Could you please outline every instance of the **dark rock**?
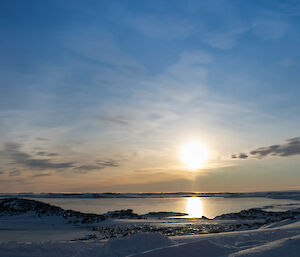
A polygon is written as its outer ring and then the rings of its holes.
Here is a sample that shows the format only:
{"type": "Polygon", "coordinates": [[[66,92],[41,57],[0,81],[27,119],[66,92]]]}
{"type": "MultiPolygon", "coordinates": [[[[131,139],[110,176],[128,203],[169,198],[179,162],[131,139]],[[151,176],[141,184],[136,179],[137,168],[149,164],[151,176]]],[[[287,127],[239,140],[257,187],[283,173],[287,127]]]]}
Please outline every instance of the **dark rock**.
{"type": "Polygon", "coordinates": [[[48,216],[58,216],[68,220],[67,223],[84,223],[82,224],[90,223],[94,223],[99,222],[105,220],[105,216],[102,215],[83,213],[71,210],[65,210],[59,207],[55,206],[45,203],[33,200],[18,198],[5,198],[0,200],[0,216],[11,215],[18,215],[32,212],[32,214],[39,217],[48,216]]]}

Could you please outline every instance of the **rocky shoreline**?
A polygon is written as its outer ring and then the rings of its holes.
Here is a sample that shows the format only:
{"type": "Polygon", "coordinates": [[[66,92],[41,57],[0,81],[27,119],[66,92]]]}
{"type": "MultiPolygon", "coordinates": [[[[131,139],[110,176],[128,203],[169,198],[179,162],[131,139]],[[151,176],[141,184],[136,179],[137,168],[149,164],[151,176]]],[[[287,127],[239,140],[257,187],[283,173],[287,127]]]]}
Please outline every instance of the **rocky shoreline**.
{"type": "Polygon", "coordinates": [[[71,210],[65,210],[59,207],[38,201],[20,198],[5,198],[0,200],[0,216],[10,216],[26,214],[32,217],[40,217],[38,218],[53,216],[60,217],[66,223],[82,225],[89,225],[92,233],[83,238],[79,238],[76,240],[88,240],[95,239],[99,240],[111,238],[117,238],[132,235],[141,232],[158,232],[166,236],[191,235],[235,231],[255,229],[277,222],[285,220],[294,220],[300,218],[300,208],[283,212],[271,212],[256,208],[241,211],[237,213],[230,213],[221,215],[211,219],[204,217],[197,219],[193,219],[185,218],[185,213],[161,212],[153,212],[143,215],[135,214],[132,209],[114,211],[101,214],[84,213],[71,210]],[[182,222],[175,226],[162,226],[148,223],[124,224],[102,224],[106,220],[119,220],[121,219],[143,220],[176,219],[184,221],[189,220],[198,221],[206,221],[202,223],[182,222]]]}

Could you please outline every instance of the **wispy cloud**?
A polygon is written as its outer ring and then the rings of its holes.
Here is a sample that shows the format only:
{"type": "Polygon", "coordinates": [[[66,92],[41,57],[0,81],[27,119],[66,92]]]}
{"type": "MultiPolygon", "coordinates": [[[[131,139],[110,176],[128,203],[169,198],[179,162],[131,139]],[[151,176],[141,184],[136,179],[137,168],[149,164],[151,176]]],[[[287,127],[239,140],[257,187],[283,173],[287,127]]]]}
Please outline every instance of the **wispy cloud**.
{"type": "MultiPolygon", "coordinates": [[[[80,56],[84,58],[84,60],[97,66],[93,65],[93,69],[99,71],[93,74],[94,76],[101,71],[101,78],[99,78],[100,82],[105,82],[107,78],[108,83],[111,83],[113,76],[117,74],[123,78],[125,73],[126,76],[134,75],[137,76],[145,71],[144,66],[139,63],[133,58],[122,50],[120,44],[116,40],[113,34],[101,29],[92,27],[88,29],[84,28],[70,31],[63,39],[65,46],[80,56]],[[81,35],[79,40],[78,35],[81,35]]],[[[119,81],[118,76],[115,76],[115,80],[119,81]]]]}
{"type": "Polygon", "coordinates": [[[99,120],[101,120],[100,121],[114,124],[127,126],[128,125],[131,123],[131,119],[128,117],[122,115],[112,116],[108,114],[100,114],[102,115],[98,115],[94,118],[99,120]]]}
{"type": "Polygon", "coordinates": [[[74,166],[74,162],[54,162],[54,160],[50,159],[37,159],[35,158],[31,155],[21,150],[21,144],[13,143],[9,143],[5,144],[4,149],[1,153],[4,156],[10,160],[9,164],[18,165],[28,168],[33,169],[43,170],[54,169],[59,169],[70,168],[74,166]]]}
{"type": "Polygon", "coordinates": [[[57,156],[60,154],[56,153],[50,153],[42,151],[38,152],[37,151],[36,155],[43,156],[49,156],[47,157],[57,156]]]}
{"type": "Polygon", "coordinates": [[[211,55],[203,51],[196,50],[192,51],[183,51],[179,56],[177,61],[171,65],[168,66],[165,71],[159,74],[155,77],[150,80],[146,81],[146,84],[152,86],[152,90],[155,90],[155,95],[160,97],[160,99],[167,99],[172,101],[187,102],[197,97],[202,96],[206,93],[206,88],[207,70],[205,65],[213,61],[211,55]]]}
{"type": "Polygon", "coordinates": [[[14,169],[9,172],[9,176],[13,177],[16,176],[20,176],[22,172],[21,171],[17,169],[14,169]]]}
{"type": "Polygon", "coordinates": [[[43,137],[36,137],[36,140],[41,141],[50,141],[50,139],[43,137]]]}
{"type": "Polygon", "coordinates": [[[276,18],[257,18],[253,23],[252,29],[253,29],[254,34],[255,34],[265,39],[271,40],[272,39],[278,39],[284,36],[285,33],[287,28],[287,24],[282,19],[276,18]]]}
{"type": "Polygon", "coordinates": [[[226,31],[220,31],[210,32],[204,33],[203,38],[202,36],[201,40],[209,45],[214,48],[225,50],[231,49],[236,45],[238,40],[242,34],[243,34],[249,30],[249,28],[245,27],[240,27],[238,28],[230,29],[226,31]]]}
{"type": "Polygon", "coordinates": [[[169,38],[173,39],[184,38],[188,36],[192,33],[193,29],[193,25],[186,20],[181,19],[177,19],[165,17],[157,17],[147,15],[149,16],[144,16],[136,17],[128,19],[128,24],[139,32],[151,38],[169,38]]]}
{"type": "Polygon", "coordinates": [[[94,162],[97,164],[85,164],[74,167],[73,170],[79,173],[87,173],[91,171],[97,171],[102,170],[109,167],[111,168],[120,166],[119,161],[120,160],[108,159],[102,159],[104,160],[99,159],[94,162]]]}
{"type": "Polygon", "coordinates": [[[30,177],[45,177],[53,175],[50,173],[41,173],[39,174],[35,174],[30,177]]]}
{"type": "Polygon", "coordinates": [[[274,1],[270,1],[269,4],[271,4],[274,9],[275,7],[275,10],[283,14],[291,16],[296,16],[300,15],[300,2],[296,0],[290,0],[284,1],[276,0],[274,1]]]}
{"type": "Polygon", "coordinates": [[[99,166],[104,168],[107,167],[117,167],[119,166],[119,162],[118,160],[108,159],[100,160],[102,159],[98,160],[96,160],[96,162],[99,166]]]}
{"type": "Polygon", "coordinates": [[[103,169],[103,167],[100,167],[96,165],[80,165],[82,166],[78,166],[74,168],[74,171],[81,173],[86,173],[90,171],[99,170],[103,169]]]}
{"type": "MultiPolygon", "coordinates": [[[[96,164],[80,164],[80,161],[74,162],[60,162],[56,160],[51,158],[41,159],[37,158],[33,155],[27,153],[21,150],[22,144],[14,143],[6,143],[3,150],[0,152],[3,158],[7,161],[9,166],[13,165],[14,166],[25,168],[29,168],[31,170],[41,170],[39,171],[48,170],[60,170],[64,169],[85,172],[93,170],[101,170],[105,168],[111,167],[120,167],[120,160],[108,158],[102,159],[98,159],[93,162],[96,164]]],[[[38,152],[34,154],[42,157],[53,157],[60,156],[56,153],[49,153],[44,151],[42,152],[38,152]]],[[[21,174],[20,170],[16,168],[10,171],[10,176],[17,176],[21,174]]],[[[38,176],[43,176],[44,173],[35,175],[38,176]]]]}
{"type": "Polygon", "coordinates": [[[286,68],[293,67],[291,66],[296,66],[297,64],[297,62],[293,59],[289,57],[285,58],[283,58],[283,59],[274,63],[274,65],[280,66],[286,68]]]}

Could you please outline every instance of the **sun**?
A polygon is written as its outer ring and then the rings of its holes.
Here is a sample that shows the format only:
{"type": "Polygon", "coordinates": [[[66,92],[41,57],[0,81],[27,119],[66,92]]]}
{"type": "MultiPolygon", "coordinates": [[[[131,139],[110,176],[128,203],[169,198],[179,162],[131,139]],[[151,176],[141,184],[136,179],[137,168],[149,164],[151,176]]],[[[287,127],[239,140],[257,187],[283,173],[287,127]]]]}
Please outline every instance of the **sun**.
{"type": "Polygon", "coordinates": [[[193,142],[189,142],[182,146],[181,150],[180,151],[180,158],[183,164],[188,168],[194,170],[202,168],[208,158],[208,151],[206,147],[202,143],[195,141],[191,141],[193,142]]]}

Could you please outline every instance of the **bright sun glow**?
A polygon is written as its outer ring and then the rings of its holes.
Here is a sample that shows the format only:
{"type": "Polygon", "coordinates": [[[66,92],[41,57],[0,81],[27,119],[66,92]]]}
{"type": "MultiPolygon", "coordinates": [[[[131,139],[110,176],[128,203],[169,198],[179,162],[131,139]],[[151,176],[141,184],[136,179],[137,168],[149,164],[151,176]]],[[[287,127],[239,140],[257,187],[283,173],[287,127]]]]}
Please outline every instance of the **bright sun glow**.
{"type": "Polygon", "coordinates": [[[198,197],[189,197],[187,200],[186,211],[189,216],[189,217],[194,218],[201,218],[203,214],[202,202],[200,198],[198,197]]]}
{"type": "Polygon", "coordinates": [[[206,161],[208,157],[208,152],[206,148],[203,144],[200,143],[195,141],[196,142],[190,142],[186,144],[181,148],[180,155],[181,160],[186,167],[190,169],[197,169],[202,168],[206,161]]]}

